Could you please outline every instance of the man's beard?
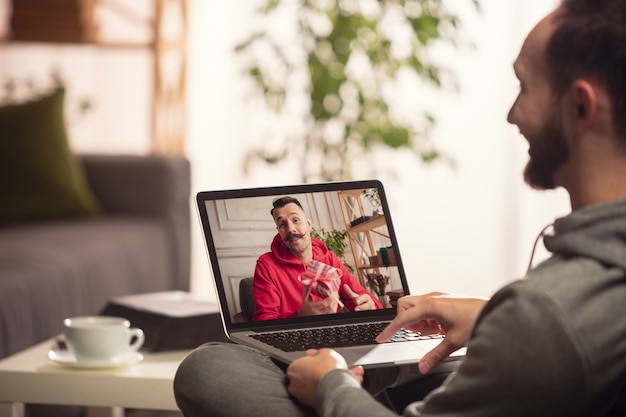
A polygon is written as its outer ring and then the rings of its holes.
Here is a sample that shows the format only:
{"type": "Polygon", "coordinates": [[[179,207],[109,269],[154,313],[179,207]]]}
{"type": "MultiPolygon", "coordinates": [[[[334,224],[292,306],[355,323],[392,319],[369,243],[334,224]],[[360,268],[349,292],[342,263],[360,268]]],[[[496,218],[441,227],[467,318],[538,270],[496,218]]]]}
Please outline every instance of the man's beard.
{"type": "Polygon", "coordinates": [[[532,142],[529,141],[530,145],[529,151],[530,159],[525,168],[524,175],[525,182],[533,188],[543,190],[553,189],[557,187],[554,180],[554,175],[556,171],[568,158],[568,150],[559,116],[553,115],[532,142]]]}

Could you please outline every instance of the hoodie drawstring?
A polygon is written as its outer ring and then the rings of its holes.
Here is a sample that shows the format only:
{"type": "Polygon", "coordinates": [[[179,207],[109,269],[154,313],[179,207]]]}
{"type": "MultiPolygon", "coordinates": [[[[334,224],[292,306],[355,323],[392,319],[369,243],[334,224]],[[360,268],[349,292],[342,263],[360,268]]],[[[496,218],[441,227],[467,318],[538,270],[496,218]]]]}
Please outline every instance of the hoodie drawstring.
{"type": "Polygon", "coordinates": [[[533,245],[529,262],[527,268],[527,274],[531,269],[535,254],[539,240],[543,237],[548,233],[549,229],[553,227],[553,223],[549,223],[551,224],[546,225],[540,232],[536,238],[533,245]]]}

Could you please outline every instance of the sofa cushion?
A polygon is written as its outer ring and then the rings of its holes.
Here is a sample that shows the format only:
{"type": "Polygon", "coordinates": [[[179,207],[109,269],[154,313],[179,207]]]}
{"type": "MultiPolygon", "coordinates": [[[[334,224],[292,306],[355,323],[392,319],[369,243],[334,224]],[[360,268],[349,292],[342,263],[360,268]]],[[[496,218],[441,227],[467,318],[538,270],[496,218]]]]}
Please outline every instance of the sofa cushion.
{"type": "Polygon", "coordinates": [[[86,185],[82,168],[70,150],[64,123],[64,88],[58,88],[51,93],[34,98],[26,103],[0,105],[0,188],[2,195],[2,204],[0,204],[0,224],[13,223],[21,221],[47,219],[61,217],[94,215],[99,212],[98,204],[86,185]]]}
{"type": "Polygon", "coordinates": [[[118,215],[4,226],[0,231],[0,358],[23,349],[53,336],[63,331],[63,319],[70,316],[98,314],[111,299],[122,295],[173,290],[171,274],[174,260],[169,247],[169,236],[165,228],[158,218],[118,215]]]}

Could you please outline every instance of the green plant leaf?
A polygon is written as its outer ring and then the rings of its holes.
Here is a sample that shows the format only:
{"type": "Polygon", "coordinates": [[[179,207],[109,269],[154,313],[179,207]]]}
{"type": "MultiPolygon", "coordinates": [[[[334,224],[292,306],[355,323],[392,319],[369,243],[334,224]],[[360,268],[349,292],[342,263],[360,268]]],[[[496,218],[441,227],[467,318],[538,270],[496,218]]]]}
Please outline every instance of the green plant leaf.
{"type": "MultiPolygon", "coordinates": [[[[255,81],[259,93],[264,97],[267,110],[290,117],[284,106],[294,97],[309,99],[309,113],[303,115],[300,125],[310,127],[302,138],[285,140],[285,152],[267,151],[263,144],[247,152],[244,168],[247,172],[254,159],[273,165],[289,157],[306,161],[309,155],[325,157],[316,169],[302,163],[302,178],[306,183],[311,177],[329,180],[349,179],[352,154],[367,155],[379,146],[396,149],[411,149],[424,164],[449,159],[430,142],[428,134],[435,120],[427,111],[417,115],[415,122],[400,122],[393,114],[382,88],[402,71],[410,71],[426,82],[438,88],[443,87],[442,69],[430,59],[428,52],[432,44],[444,42],[457,47],[460,36],[460,20],[445,8],[446,0],[378,0],[370,11],[359,8],[357,3],[340,0],[319,1],[299,0],[295,3],[281,0],[264,0],[258,10],[258,29],[235,48],[236,53],[246,59],[248,76],[255,81]],[[284,14],[291,9],[297,35],[287,43],[273,34],[271,22],[279,16],[288,22],[289,16],[284,14]],[[328,137],[326,128],[332,124],[341,127],[345,137],[339,139],[328,137]],[[393,34],[392,25],[401,28],[400,33],[410,33],[410,39],[393,34]],[[306,87],[296,83],[304,73],[308,77],[306,87]],[[406,45],[403,54],[396,53],[398,44],[406,45]],[[293,53],[293,45],[299,45],[300,55],[293,53]],[[332,163],[325,160],[329,156],[337,157],[332,163]]],[[[479,10],[479,1],[473,0],[475,7],[479,10]]]]}

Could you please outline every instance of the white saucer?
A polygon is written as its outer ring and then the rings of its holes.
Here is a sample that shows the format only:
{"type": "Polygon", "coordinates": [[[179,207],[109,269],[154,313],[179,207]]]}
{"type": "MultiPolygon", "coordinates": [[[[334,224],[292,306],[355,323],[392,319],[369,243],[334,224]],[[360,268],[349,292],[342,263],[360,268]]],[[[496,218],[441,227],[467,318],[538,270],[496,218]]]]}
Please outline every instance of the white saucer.
{"type": "Polygon", "coordinates": [[[78,361],[70,351],[65,349],[53,349],[48,352],[48,358],[53,361],[71,368],[88,369],[103,369],[125,367],[139,362],[143,359],[143,355],[141,353],[133,351],[128,353],[128,354],[113,361],[78,361]]]}

